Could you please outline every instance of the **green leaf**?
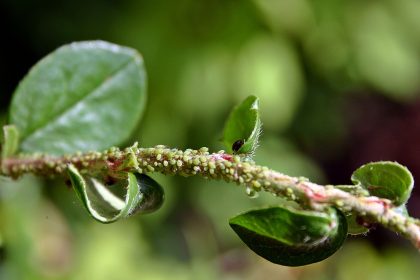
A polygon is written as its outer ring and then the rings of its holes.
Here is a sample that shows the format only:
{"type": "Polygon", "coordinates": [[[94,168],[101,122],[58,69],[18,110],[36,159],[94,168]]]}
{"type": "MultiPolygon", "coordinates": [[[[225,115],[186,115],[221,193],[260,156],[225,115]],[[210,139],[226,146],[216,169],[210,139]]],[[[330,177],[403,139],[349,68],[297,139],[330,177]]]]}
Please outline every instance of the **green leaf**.
{"type": "Polygon", "coordinates": [[[348,234],[352,235],[356,235],[365,234],[369,232],[369,228],[366,227],[361,224],[356,215],[351,214],[346,216],[348,227],[348,234]]]}
{"type": "Polygon", "coordinates": [[[2,145],[2,158],[13,156],[16,152],[18,148],[19,142],[19,133],[15,125],[7,125],[3,127],[3,135],[4,137],[2,145]]]}
{"type": "Polygon", "coordinates": [[[299,210],[283,207],[274,207],[270,208],[253,210],[237,216],[233,218],[229,221],[230,225],[236,233],[247,246],[260,256],[274,263],[289,266],[300,266],[320,261],[328,257],[338,250],[342,245],[347,235],[347,223],[343,214],[339,211],[333,208],[330,209],[326,212],[318,212],[299,210]]]}
{"type": "Polygon", "coordinates": [[[164,199],[164,192],[161,186],[147,175],[139,174],[127,173],[127,179],[119,181],[111,185],[104,184],[101,179],[87,176],[82,176],[79,172],[73,165],[69,165],[68,172],[74,190],[86,209],[93,218],[102,223],[110,223],[137,213],[144,214],[153,212],[160,208],[164,199]],[[121,194],[121,190],[126,192],[121,194]]]}
{"type": "MultiPolygon", "coordinates": [[[[1,158],[3,159],[14,155],[16,152],[18,148],[19,142],[19,133],[17,129],[14,125],[7,125],[3,127],[3,142],[1,148],[1,158]]],[[[3,173],[7,174],[7,170],[4,170],[2,165],[2,167],[3,173]]]]}
{"type": "Polygon", "coordinates": [[[240,104],[233,109],[225,123],[223,141],[229,153],[244,154],[253,154],[258,145],[258,141],[261,131],[261,122],[259,114],[259,101],[257,97],[253,96],[249,96],[240,104]]]}
{"type": "Polygon", "coordinates": [[[414,183],[413,177],[410,171],[405,167],[395,162],[385,161],[381,161],[379,162],[374,162],[363,165],[354,172],[351,177],[352,182],[368,190],[369,194],[378,197],[390,199],[396,206],[404,204],[410,196],[414,183]]]}
{"type": "Polygon", "coordinates": [[[59,155],[78,151],[101,150],[120,143],[128,138],[140,119],[143,111],[146,99],[146,75],[142,58],[135,50],[101,41],[88,41],[69,44],[58,49],[44,58],[34,66],[21,82],[14,93],[10,109],[10,123],[16,125],[21,135],[21,143],[20,150],[24,152],[42,152],[59,155]]]}

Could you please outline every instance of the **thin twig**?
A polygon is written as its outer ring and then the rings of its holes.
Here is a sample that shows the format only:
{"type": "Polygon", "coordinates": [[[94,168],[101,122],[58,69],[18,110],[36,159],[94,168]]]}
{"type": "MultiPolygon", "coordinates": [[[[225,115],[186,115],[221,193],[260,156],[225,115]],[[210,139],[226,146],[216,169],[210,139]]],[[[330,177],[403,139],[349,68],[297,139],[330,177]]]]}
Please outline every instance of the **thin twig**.
{"type": "Polygon", "coordinates": [[[345,213],[350,213],[374,223],[378,223],[391,230],[404,236],[412,242],[416,248],[420,250],[420,220],[406,216],[395,209],[390,200],[386,199],[347,192],[331,185],[323,186],[310,182],[304,178],[291,177],[263,166],[257,165],[253,162],[244,160],[239,156],[227,154],[223,151],[209,154],[207,147],[196,150],[186,150],[170,149],[164,146],[157,146],[153,148],[138,148],[134,146],[123,150],[112,148],[102,153],[97,152],[79,153],[71,155],[53,157],[45,155],[21,155],[17,157],[2,159],[0,174],[16,178],[26,173],[32,173],[46,177],[65,176],[68,164],[72,164],[78,168],[82,174],[88,174],[99,170],[111,174],[123,171],[139,172],[144,173],[159,172],[165,174],[188,176],[198,175],[210,179],[223,180],[246,186],[248,192],[257,192],[262,190],[298,202],[303,208],[321,211],[327,207],[333,206],[345,213]]]}

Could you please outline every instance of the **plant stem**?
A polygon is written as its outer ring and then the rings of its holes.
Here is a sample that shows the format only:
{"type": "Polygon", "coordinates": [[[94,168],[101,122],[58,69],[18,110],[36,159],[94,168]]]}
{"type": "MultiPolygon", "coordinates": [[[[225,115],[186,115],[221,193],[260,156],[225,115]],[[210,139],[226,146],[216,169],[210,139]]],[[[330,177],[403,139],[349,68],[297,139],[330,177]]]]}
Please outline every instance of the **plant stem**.
{"type": "Polygon", "coordinates": [[[198,175],[208,179],[223,180],[246,186],[248,192],[257,192],[262,190],[298,202],[303,208],[319,211],[331,206],[335,207],[347,214],[351,213],[363,219],[373,223],[378,223],[391,230],[401,234],[411,241],[416,248],[420,250],[420,220],[401,214],[392,204],[390,200],[361,194],[356,192],[346,192],[332,185],[323,186],[310,182],[304,178],[291,177],[244,159],[239,156],[227,154],[223,151],[216,153],[209,153],[207,147],[196,150],[188,149],[184,151],[176,149],[171,149],[160,145],[153,148],[139,148],[135,146],[122,150],[112,148],[102,153],[96,152],[78,153],[74,155],[57,156],[39,155],[21,155],[16,157],[4,158],[1,163],[0,175],[16,178],[26,173],[31,173],[46,177],[67,176],[66,170],[69,164],[73,164],[83,175],[101,171],[112,175],[121,172],[137,172],[144,173],[159,172],[165,174],[188,176],[198,175]]]}

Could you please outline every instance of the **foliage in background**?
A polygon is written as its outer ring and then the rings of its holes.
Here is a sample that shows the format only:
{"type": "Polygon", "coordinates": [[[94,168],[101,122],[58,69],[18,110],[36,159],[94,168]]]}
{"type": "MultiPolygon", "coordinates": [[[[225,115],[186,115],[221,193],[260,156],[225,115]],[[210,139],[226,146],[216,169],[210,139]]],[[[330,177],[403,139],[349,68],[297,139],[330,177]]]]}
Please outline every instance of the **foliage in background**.
{"type": "MultiPolygon", "coordinates": [[[[420,8],[416,0],[372,2],[360,1],[279,1],[276,7],[269,1],[212,1],[204,4],[193,1],[171,2],[124,1],[120,5],[110,1],[74,1],[66,3],[47,1],[48,5],[42,6],[36,1],[3,1],[1,11],[8,11],[7,26],[14,26],[7,33],[13,43],[2,47],[9,53],[16,47],[24,49],[19,55],[2,57],[0,91],[1,107],[5,109],[18,80],[36,60],[65,42],[84,39],[101,38],[141,49],[148,64],[150,98],[144,121],[135,138],[143,147],[160,143],[180,147],[199,147],[220,140],[220,125],[232,106],[249,94],[259,95],[265,127],[261,148],[256,154],[256,160],[291,175],[302,175],[319,182],[326,182],[321,167],[302,150],[295,140],[297,136],[305,148],[314,144],[318,153],[330,156],[344,148],[346,136],[350,136],[342,112],[342,104],[352,93],[372,89],[398,102],[413,101],[419,88],[419,40],[420,24],[417,12],[420,8]]],[[[185,279],[193,275],[198,279],[233,278],[239,275],[253,279],[275,275],[290,279],[314,277],[315,272],[325,276],[329,265],[337,268],[330,278],[345,279],[360,266],[367,270],[359,273],[391,279],[394,272],[415,279],[417,257],[409,258],[406,252],[390,250],[381,256],[365,244],[344,251],[340,260],[299,270],[301,274],[259,263],[252,257],[235,248],[239,243],[222,220],[254,205],[267,205],[271,198],[262,195],[258,200],[238,199],[237,190],[201,180],[177,178],[158,178],[166,188],[168,200],[161,211],[137,222],[129,222],[105,232],[100,225],[91,225],[73,204],[75,200],[60,183],[39,183],[40,189],[29,189],[38,179],[27,178],[20,188],[6,186],[14,183],[1,179],[2,216],[1,223],[2,244],[11,243],[11,247],[3,247],[2,273],[13,275],[25,274],[31,279],[66,277],[100,279],[113,277],[112,267],[120,266],[127,278],[141,273],[148,279],[163,279],[170,273],[174,278],[185,279]],[[364,254],[363,266],[347,259],[364,254]],[[12,214],[17,224],[3,217],[12,214]],[[40,200],[28,204],[36,196],[40,200]],[[214,208],[214,199],[220,203],[214,208]],[[198,183],[204,188],[194,188],[198,183]],[[200,242],[206,236],[207,243],[200,242]]],[[[352,169],[344,171],[348,177],[352,169]]],[[[212,150],[223,147],[214,145],[212,150]]]]}

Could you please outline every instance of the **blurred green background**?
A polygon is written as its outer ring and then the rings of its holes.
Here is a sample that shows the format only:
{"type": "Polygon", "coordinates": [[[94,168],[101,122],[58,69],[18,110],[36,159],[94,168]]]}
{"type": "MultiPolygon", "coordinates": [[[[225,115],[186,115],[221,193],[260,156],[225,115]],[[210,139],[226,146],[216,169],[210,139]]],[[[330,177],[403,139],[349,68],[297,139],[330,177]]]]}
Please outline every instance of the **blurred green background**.
{"type": "MultiPolygon", "coordinates": [[[[213,0],[209,1],[127,0],[60,1],[56,0],[0,0],[1,43],[0,48],[0,124],[7,123],[7,108],[16,84],[36,61],[59,46],[72,41],[100,39],[136,48],[143,54],[149,75],[148,106],[142,122],[129,144],[137,139],[142,147],[162,144],[183,149],[207,146],[216,151],[223,148],[220,141],[223,123],[230,109],[250,93],[259,96],[264,132],[255,160],[290,175],[305,176],[318,183],[349,183],[352,171],[362,164],[374,160],[395,160],[409,167],[416,178],[420,178],[420,0],[351,1],[329,0],[213,0]]],[[[349,238],[342,250],[324,262],[298,268],[291,268],[274,265],[260,258],[245,247],[228,226],[228,217],[255,206],[275,203],[267,194],[249,200],[243,188],[221,182],[211,182],[198,178],[156,177],[166,190],[166,202],[161,210],[148,216],[136,217],[110,225],[101,225],[89,218],[73,192],[60,181],[43,180],[28,176],[16,182],[0,177],[0,279],[331,279],[417,279],[420,257],[407,241],[379,227],[366,237],[349,238]]],[[[411,214],[420,218],[420,191],[415,189],[408,206],[411,214]]]]}

